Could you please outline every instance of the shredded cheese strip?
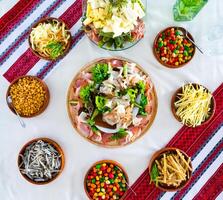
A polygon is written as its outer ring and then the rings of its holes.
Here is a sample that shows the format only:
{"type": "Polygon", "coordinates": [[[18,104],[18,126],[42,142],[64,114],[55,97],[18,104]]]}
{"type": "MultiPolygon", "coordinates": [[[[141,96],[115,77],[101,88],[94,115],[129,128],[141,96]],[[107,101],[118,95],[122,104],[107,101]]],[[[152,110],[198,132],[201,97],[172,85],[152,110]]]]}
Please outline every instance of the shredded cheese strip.
{"type": "Polygon", "coordinates": [[[188,84],[182,87],[182,93],[176,95],[180,99],[174,103],[176,111],[176,115],[180,118],[183,124],[194,127],[202,124],[202,122],[203,122],[210,117],[210,112],[211,108],[210,107],[211,103],[212,95],[207,89],[202,86],[197,85],[195,86],[191,84],[188,84]]]}
{"type": "Polygon", "coordinates": [[[170,186],[179,187],[182,182],[187,180],[189,177],[190,173],[192,170],[192,169],[189,163],[190,163],[190,157],[187,161],[184,155],[178,150],[177,149],[176,153],[172,152],[168,153],[163,153],[160,159],[155,160],[155,165],[156,163],[159,172],[159,176],[156,179],[157,182],[161,184],[164,184],[170,186]]]}
{"type": "Polygon", "coordinates": [[[46,57],[52,57],[52,49],[47,46],[53,42],[58,43],[62,46],[61,52],[65,49],[68,44],[70,36],[70,34],[68,34],[68,30],[66,28],[65,24],[60,22],[56,20],[51,20],[53,21],[40,23],[34,28],[33,28],[30,34],[30,41],[32,49],[40,54],[41,56],[46,57]]]}

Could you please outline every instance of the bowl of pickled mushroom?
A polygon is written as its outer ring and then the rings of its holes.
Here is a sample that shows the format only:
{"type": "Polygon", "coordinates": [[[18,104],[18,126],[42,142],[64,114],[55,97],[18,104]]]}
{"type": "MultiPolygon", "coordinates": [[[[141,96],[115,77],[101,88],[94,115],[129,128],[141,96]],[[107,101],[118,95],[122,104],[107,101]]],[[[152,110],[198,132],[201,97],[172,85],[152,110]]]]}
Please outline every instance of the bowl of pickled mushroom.
{"type": "Polygon", "coordinates": [[[183,151],[179,149],[172,147],[168,147],[170,148],[164,148],[156,152],[155,153],[152,157],[150,161],[149,167],[150,179],[151,183],[155,184],[156,187],[164,191],[177,191],[185,187],[189,182],[191,178],[193,169],[192,168],[191,158],[183,151]]]}

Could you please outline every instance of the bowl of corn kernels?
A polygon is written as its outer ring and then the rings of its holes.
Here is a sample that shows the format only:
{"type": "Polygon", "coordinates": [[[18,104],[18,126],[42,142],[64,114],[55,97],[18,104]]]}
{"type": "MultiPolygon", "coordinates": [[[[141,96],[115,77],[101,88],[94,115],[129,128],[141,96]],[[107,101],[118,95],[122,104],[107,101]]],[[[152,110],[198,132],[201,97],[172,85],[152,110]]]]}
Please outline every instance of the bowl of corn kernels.
{"type": "Polygon", "coordinates": [[[50,97],[49,90],[46,84],[40,79],[34,76],[21,76],[14,80],[10,85],[7,91],[6,96],[6,101],[9,96],[10,96],[12,100],[11,104],[7,103],[11,111],[16,114],[16,111],[21,117],[30,118],[36,116],[40,114],[45,110],[48,105],[50,97]]]}

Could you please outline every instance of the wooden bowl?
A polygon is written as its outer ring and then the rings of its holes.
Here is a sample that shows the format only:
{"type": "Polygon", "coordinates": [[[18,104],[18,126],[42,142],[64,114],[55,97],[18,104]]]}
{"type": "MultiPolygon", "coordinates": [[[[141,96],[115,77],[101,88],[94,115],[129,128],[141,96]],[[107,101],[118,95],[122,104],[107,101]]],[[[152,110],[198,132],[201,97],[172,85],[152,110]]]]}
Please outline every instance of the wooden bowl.
{"type": "MultiPolygon", "coordinates": [[[[44,81],[35,76],[25,75],[26,76],[21,76],[12,81],[12,83],[10,84],[6,93],[6,103],[7,101],[7,97],[10,96],[10,90],[11,86],[19,80],[19,79],[27,77],[30,77],[40,82],[42,86],[46,93],[46,97],[44,102],[40,110],[32,115],[28,116],[20,114],[21,117],[27,118],[31,118],[36,116],[39,115],[44,112],[44,111],[47,107],[49,103],[50,99],[50,95],[48,87],[44,81]]],[[[10,105],[7,103],[8,106],[13,113],[16,114],[14,110],[11,105],[10,105]]]]}
{"type": "MultiPolygon", "coordinates": [[[[108,163],[118,166],[122,171],[126,178],[127,186],[128,188],[129,183],[129,179],[127,174],[123,167],[122,166],[122,165],[115,161],[111,160],[102,160],[97,162],[96,162],[90,167],[85,176],[84,181],[84,188],[85,192],[89,199],[89,200],[93,200],[89,194],[87,188],[87,177],[90,172],[92,168],[98,164],[104,163],[108,163]]],[[[126,194],[127,190],[126,191],[122,197],[120,198],[123,199],[126,194]]]]}
{"type": "MultiPolygon", "coordinates": [[[[167,30],[172,28],[177,29],[181,31],[185,34],[186,34],[186,30],[182,27],[172,26],[173,27],[168,27],[165,29],[159,32],[155,38],[153,45],[153,53],[156,58],[160,64],[161,63],[164,66],[168,68],[170,68],[174,69],[182,67],[190,62],[193,58],[195,54],[196,50],[195,46],[192,44],[194,48],[194,50],[190,60],[182,64],[177,65],[179,66],[171,65],[170,65],[162,61],[156,51],[155,46],[159,38],[160,34],[161,34],[167,30]]],[[[188,31],[187,33],[189,38],[193,41],[194,41],[194,39],[190,33],[188,31]]]]}
{"type": "Polygon", "coordinates": [[[32,180],[27,176],[25,174],[19,173],[29,182],[36,185],[42,185],[47,184],[55,180],[62,172],[64,168],[65,162],[65,157],[62,148],[54,141],[48,138],[37,138],[35,139],[34,139],[25,144],[20,151],[18,157],[17,164],[18,162],[18,170],[20,165],[20,164],[22,160],[21,156],[19,156],[21,154],[23,155],[25,151],[26,148],[33,143],[38,141],[41,140],[44,142],[48,143],[54,147],[58,152],[61,156],[61,163],[60,172],[57,173],[52,179],[42,182],[37,182],[32,180]]]}
{"type": "Polygon", "coordinates": [[[72,124],[72,125],[78,133],[82,137],[93,144],[107,148],[116,148],[128,145],[132,143],[146,134],[146,133],[149,129],[151,127],[156,115],[158,107],[158,100],[155,88],[155,86],[154,85],[151,93],[153,100],[153,107],[150,120],[149,121],[147,125],[142,129],[142,133],[134,140],[130,142],[123,145],[111,145],[103,143],[96,143],[98,142],[92,140],[89,138],[85,137],[81,131],[77,128],[77,124],[75,119],[75,115],[72,112],[72,106],[70,106],[69,101],[72,97],[74,92],[73,91],[75,87],[75,83],[79,76],[83,71],[86,71],[92,67],[95,63],[99,63],[105,60],[110,59],[114,59],[131,62],[136,63],[138,68],[142,71],[149,77],[151,77],[144,68],[143,68],[137,63],[129,59],[128,59],[121,57],[104,57],[93,60],[93,61],[88,63],[82,68],[80,70],[75,76],[71,82],[67,93],[67,109],[70,120],[72,124]]]}
{"type": "Polygon", "coordinates": [[[58,18],[49,17],[45,17],[45,18],[40,19],[38,22],[33,25],[29,33],[29,39],[28,37],[29,46],[31,50],[34,54],[40,58],[51,61],[55,61],[60,59],[66,55],[68,53],[71,46],[72,39],[72,35],[71,35],[70,31],[68,31],[68,33],[70,36],[68,43],[62,55],[59,56],[55,59],[53,59],[49,57],[45,57],[41,55],[36,51],[33,49],[30,41],[30,34],[33,28],[37,27],[39,24],[40,23],[47,22],[51,22],[52,20],[56,20],[60,22],[60,23],[64,23],[67,30],[69,30],[69,28],[68,27],[64,21],[58,18]]]}
{"type": "MultiPolygon", "coordinates": [[[[177,89],[173,95],[171,101],[171,109],[174,116],[177,120],[183,124],[183,123],[176,113],[176,109],[174,103],[178,100],[179,100],[178,96],[176,95],[182,92],[182,87],[181,87],[177,89]]],[[[214,115],[216,108],[216,102],[214,98],[214,96],[212,96],[211,107],[211,114],[208,119],[207,118],[204,122],[203,121],[201,125],[197,125],[199,126],[204,125],[210,122],[210,121],[214,115]]],[[[198,86],[196,85],[204,87],[208,92],[209,90],[207,88],[201,85],[196,83],[192,83],[193,86],[198,86]]],[[[186,124],[184,124],[186,126],[191,127],[193,127],[186,124]]]]}
{"type": "MultiPolygon", "coordinates": [[[[172,152],[176,152],[177,149],[188,159],[189,157],[185,152],[179,149],[174,147],[166,147],[168,148],[163,148],[155,152],[152,157],[149,164],[149,173],[151,174],[152,167],[155,161],[155,160],[160,159],[160,158],[163,153],[172,152]]],[[[159,185],[155,186],[164,191],[172,192],[177,191],[185,187],[190,181],[192,175],[192,171],[190,171],[189,176],[189,178],[185,181],[182,182],[180,186],[176,188],[176,187],[167,186],[166,184],[166,186],[158,184],[159,185]]],[[[191,161],[190,164],[189,164],[193,171],[192,165],[191,161]]]]}

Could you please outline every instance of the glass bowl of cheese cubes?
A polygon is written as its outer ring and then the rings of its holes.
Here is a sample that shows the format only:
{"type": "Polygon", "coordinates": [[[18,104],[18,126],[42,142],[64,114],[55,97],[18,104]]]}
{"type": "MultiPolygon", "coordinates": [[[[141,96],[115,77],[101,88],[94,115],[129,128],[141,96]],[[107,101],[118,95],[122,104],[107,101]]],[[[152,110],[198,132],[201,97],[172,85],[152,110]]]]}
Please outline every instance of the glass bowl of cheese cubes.
{"type": "Polygon", "coordinates": [[[118,51],[130,48],[140,41],[144,37],[145,29],[145,25],[144,21],[146,13],[146,0],[83,0],[83,13],[82,20],[83,28],[86,34],[90,39],[94,43],[98,46],[104,49],[114,51],[118,51]]]}

